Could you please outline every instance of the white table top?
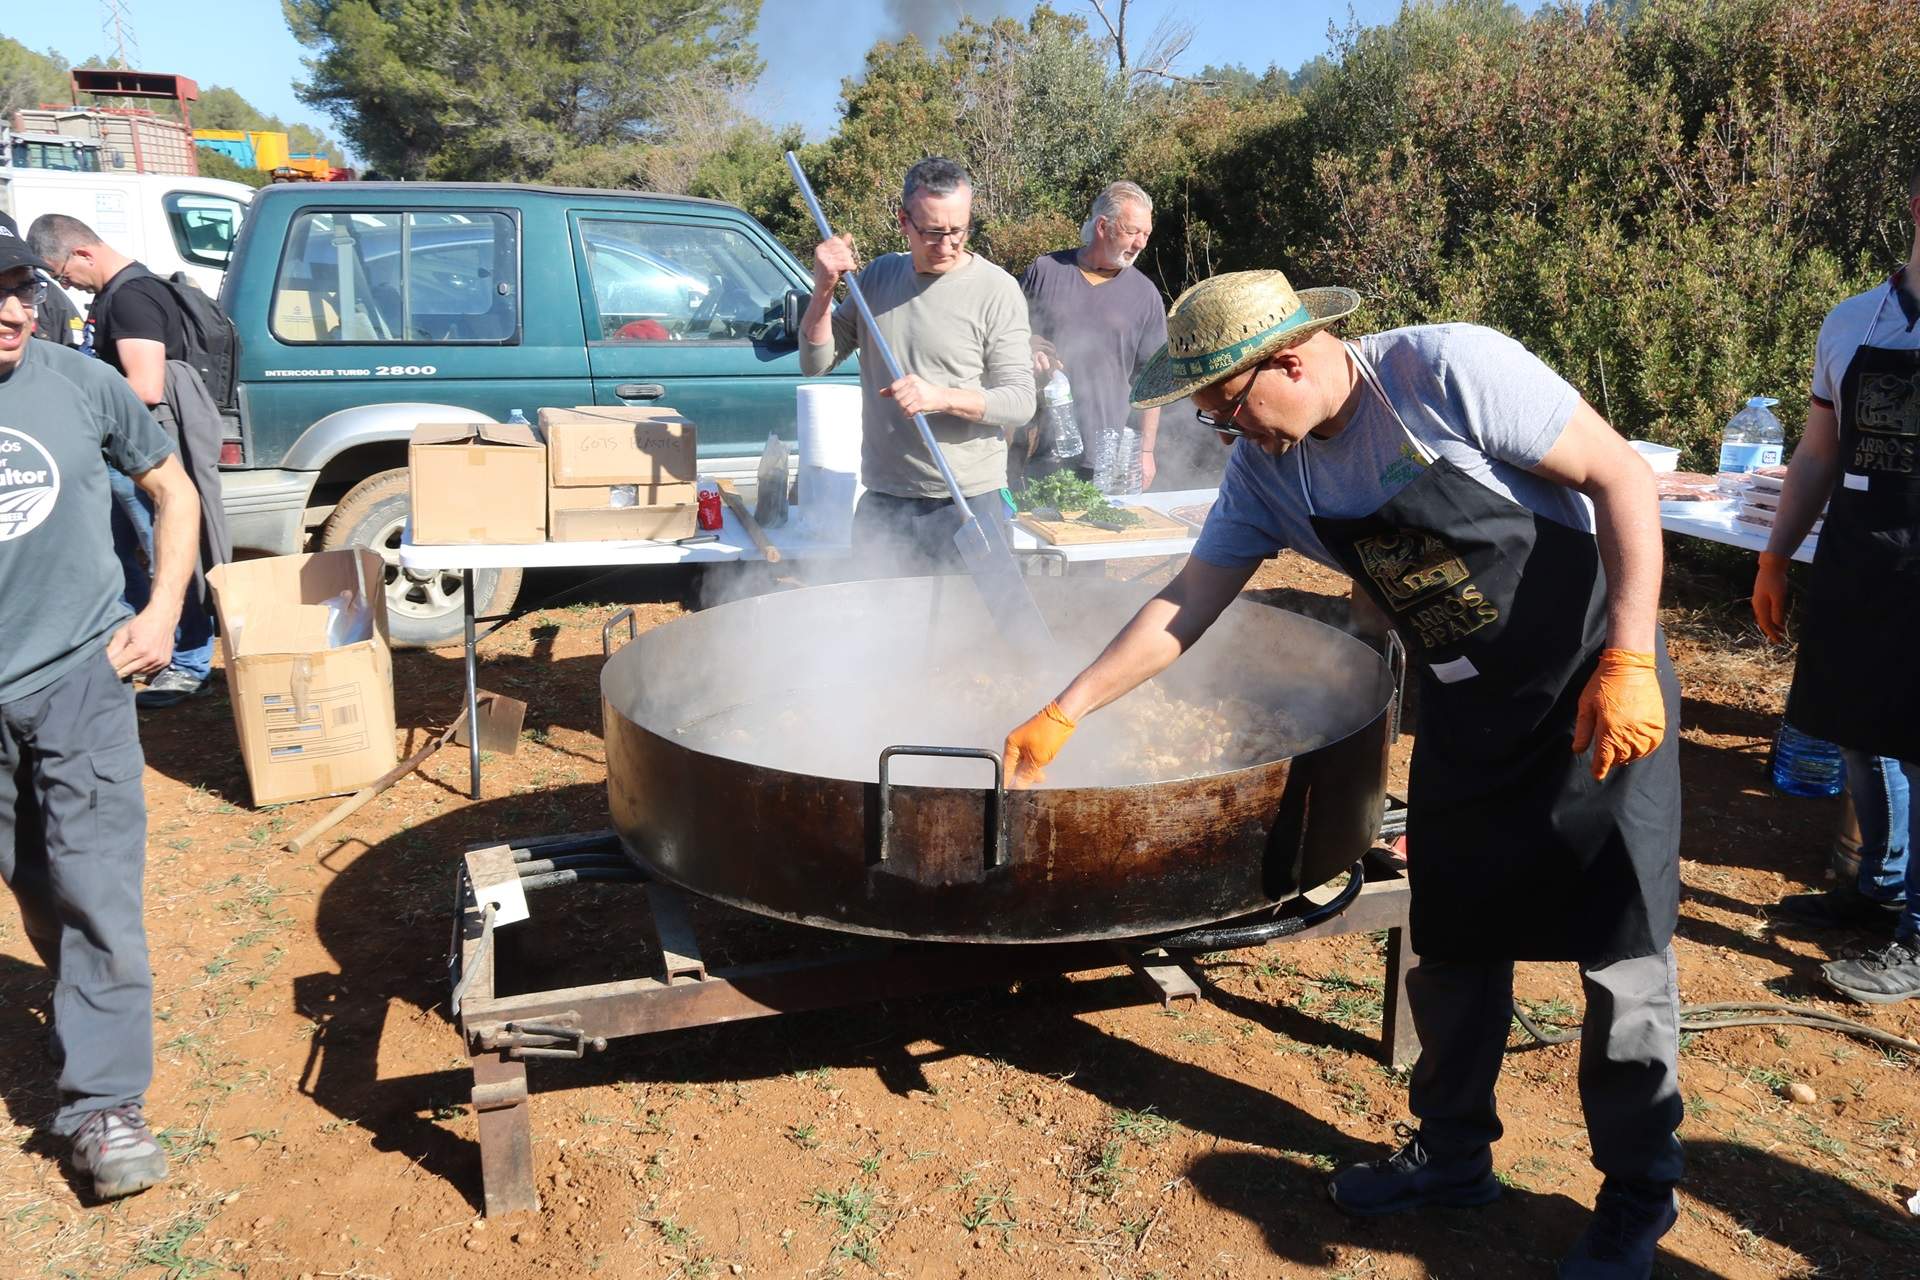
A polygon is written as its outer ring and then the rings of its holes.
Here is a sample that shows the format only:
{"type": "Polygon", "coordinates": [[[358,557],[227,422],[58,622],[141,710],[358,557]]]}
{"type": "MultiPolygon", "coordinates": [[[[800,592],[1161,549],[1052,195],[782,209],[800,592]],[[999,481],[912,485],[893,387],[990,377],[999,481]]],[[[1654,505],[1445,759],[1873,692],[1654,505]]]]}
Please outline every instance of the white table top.
{"type": "MultiPolygon", "coordinates": [[[[424,570],[584,567],[695,564],[762,560],[763,555],[739,524],[730,508],[723,506],[723,522],[715,540],[684,545],[646,540],[442,545],[419,545],[412,542],[410,521],[398,552],[402,568],[424,570]]],[[[791,520],[787,525],[765,531],[768,539],[787,559],[816,559],[849,556],[850,545],[809,538],[805,527],[791,520]]]]}
{"type": "MultiPolygon", "coordinates": [[[[1757,552],[1767,549],[1768,533],[1757,527],[1736,523],[1734,519],[1735,503],[1681,503],[1663,504],[1660,519],[1663,530],[1713,541],[1757,552]]],[[[1811,563],[1817,544],[1817,536],[1809,536],[1795,553],[1792,559],[1805,563],[1811,563]]]]}
{"type": "MultiPolygon", "coordinates": [[[[1070,562],[1089,562],[1122,559],[1177,556],[1189,554],[1195,545],[1197,530],[1182,537],[1113,541],[1059,546],[1051,545],[1016,523],[1010,526],[1010,541],[1016,554],[1046,554],[1070,562]]],[[[1109,499],[1116,506],[1136,506],[1168,514],[1172,508],[1212,502],[1218,497],[1218,489],[1210,488],[1148,493],[1109,499]]]]}

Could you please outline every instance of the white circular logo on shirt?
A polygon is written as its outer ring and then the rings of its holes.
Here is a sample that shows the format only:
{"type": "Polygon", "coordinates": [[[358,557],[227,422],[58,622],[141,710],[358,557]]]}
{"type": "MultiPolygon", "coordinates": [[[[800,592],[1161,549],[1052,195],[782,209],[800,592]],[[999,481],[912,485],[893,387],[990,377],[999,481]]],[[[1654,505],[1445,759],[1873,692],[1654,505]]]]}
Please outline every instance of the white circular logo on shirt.
{"type": "Polygon", "coordinates": [[[56,505],[60,483],[58,468],[50,453],[31,437],[11,428],[0,427],[0,542],[21,537],[31,532],[46,520],[56,505]]]}

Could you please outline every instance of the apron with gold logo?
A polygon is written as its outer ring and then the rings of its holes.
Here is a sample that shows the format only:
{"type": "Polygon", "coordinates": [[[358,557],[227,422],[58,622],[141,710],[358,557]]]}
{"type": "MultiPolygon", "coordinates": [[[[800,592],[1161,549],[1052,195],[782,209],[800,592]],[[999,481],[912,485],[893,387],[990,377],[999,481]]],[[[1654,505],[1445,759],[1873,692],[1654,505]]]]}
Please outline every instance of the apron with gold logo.
{"type": "Polygon", "coordinates": [[[1408,839],[1413,947],[1421,956],[1451,960],[1576,960],[1595,964],[1658,953],[1668,945],[1677,915],[1680,794],[1678,760],[1679,688],[1660,635],[1658,673],[1667,711],[1667,734],[1654,753],[1593,780],[1587,759],[1570,750],[1578,699],[1606,642],[1606,589],[1595,536],[1540,516],[1481,484],[1413,437],[1365,358],[1350,346],[1349,355],[1426,464],[1419,475],[1369,516],[1339,519],[1312,512],[1309,440],[1300,446],[1302,479],[1315,532],[1356,581],[1393,620],[1419,674],[1419,712],[1409,788],[1408,839]]]}
{"type": "Polygon", "coordinates": [[[1801,730],[1844,747],[1906,761],[1920,760],[1920,664],[1915,657],[1920,638],[1920,352],[1872,346],[1873,324],[1841,379],[1838,407],[1840,465],[1815,553],[1786,719],[1801,730]]]}

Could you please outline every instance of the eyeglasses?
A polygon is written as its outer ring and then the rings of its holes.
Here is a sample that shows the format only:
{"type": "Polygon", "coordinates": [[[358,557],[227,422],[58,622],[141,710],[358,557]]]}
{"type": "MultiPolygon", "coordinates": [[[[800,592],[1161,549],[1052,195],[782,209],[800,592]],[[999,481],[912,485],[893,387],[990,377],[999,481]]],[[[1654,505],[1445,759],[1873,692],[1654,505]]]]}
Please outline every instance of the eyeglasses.
{"type": "Polygon", "coordinates": [[[18,301],[26,308],[35,309],[42,305],[47,295],[48,287],[46,282],[35,278],[13,287],[0,289],[0,302],[9,297],[18,301]]]}
{"type": "Polygon", "coordinates": [[[1232,424],[1247,400],[1264,365],[1256,367],[1243,390],[1224,410],[1217,412],[1196,409],[1195,416],[1200,424],[1221,434],[1244,439],[1248,433],[1232,424]]]}
{"type": "Polygon", "coordinates": [[[966,239],[973,229],[971,225],[952,228],[922,228],[903,208],[900,215],[914,231],[924,239],[935,242],[944,241],[960,242],[966,239]]]}

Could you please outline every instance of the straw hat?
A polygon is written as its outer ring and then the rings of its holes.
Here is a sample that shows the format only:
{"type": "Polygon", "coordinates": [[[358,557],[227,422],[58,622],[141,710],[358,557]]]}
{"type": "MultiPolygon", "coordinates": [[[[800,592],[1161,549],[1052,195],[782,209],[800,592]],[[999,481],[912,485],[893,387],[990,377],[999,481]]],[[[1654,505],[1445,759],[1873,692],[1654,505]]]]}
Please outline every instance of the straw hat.
{"type": "Polygon", "coordinates": [[[1294,290],[1281,270],[1223,273],[1192,286],[1175,301],[1168,314],[1168,341],[1136,376],[1132,389],[1133,408],[1157,407],[1221,381],[1350,314],[1360,303],[1355,291],[1337,287],[1294,290]]]}

